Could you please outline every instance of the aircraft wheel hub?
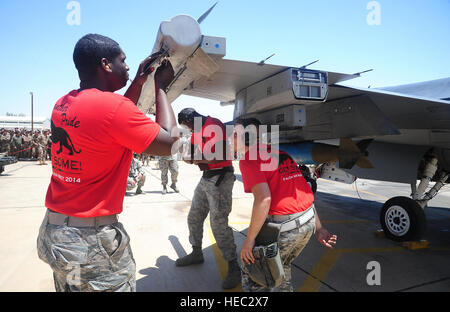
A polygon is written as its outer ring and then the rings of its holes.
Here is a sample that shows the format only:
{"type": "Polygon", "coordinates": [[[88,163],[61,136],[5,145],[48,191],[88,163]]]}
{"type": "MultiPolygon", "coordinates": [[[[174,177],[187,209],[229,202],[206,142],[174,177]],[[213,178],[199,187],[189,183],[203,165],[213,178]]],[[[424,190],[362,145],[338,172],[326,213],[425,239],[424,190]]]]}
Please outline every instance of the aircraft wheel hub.
{"type": "Polygon", "coordinates": [[[385,215],[386,224],[389,228],[392,234],[397,236],[401,236],[407,233],[410,227],[410,221],[409,216],[406,210],[399,206],[391,206],[387,211],[385,215]]]}

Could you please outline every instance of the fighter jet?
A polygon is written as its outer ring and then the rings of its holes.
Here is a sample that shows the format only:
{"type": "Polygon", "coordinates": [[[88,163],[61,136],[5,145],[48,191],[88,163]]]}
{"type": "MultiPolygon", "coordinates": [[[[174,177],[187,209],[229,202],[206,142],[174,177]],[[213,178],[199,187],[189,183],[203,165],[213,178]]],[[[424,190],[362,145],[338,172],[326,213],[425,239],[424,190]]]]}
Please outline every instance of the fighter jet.
{"type": "MultiPolygon", "coordinates": [[[[234,118],[253,117],[268,125],[278,125],[279,148],[289,153],[299,164],[320,166],[324,177],[351,183],[358,177],[362,178],[411,184],[411,197],[395,197],[388,200],[381,209],[380,222],[387,238],[399,241],[420,240],[426,228],[425,208],[430,199],[435,197],[443,185],[450,182],[450,78],[380,89],[343,86],[342,82],[360,77],[362,73],[349,74],[310,69],[310,64],[299,67],[291,67],[266,64],[264,60],[258,63],[226,59],[226,38],[203,36],[199,24],[209,13],[211,9],[197,20],[188,15],[179,15],[160,24],[153,52],[162,51],[162,57],[170,59],[175,71],[175,79],[168,88],[168,97],[172,101],[182,94],[220,101],[221,105],[234,105],[234,118]],[[432,181],[436,183],[426,192],[432,181]]],[[[145,113],[152,113],[154,109],[153,75],[149,77],[137,106],[145,113]]]]}

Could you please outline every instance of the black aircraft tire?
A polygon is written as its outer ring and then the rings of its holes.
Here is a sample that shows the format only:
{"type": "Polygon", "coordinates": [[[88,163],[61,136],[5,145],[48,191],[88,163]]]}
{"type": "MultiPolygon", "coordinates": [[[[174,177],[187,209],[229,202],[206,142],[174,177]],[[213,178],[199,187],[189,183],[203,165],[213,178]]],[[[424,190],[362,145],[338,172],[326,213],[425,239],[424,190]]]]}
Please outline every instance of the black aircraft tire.
{"type": "Polygon", "coordinates": [[[388,200],[382,207],[380,215],[380,222],[386,237],[395,241],[407,241],[420,240],[425,232],[426,226],[426,218],[423,210],[417,202],[407,197],[395,197],[388,200]]]}

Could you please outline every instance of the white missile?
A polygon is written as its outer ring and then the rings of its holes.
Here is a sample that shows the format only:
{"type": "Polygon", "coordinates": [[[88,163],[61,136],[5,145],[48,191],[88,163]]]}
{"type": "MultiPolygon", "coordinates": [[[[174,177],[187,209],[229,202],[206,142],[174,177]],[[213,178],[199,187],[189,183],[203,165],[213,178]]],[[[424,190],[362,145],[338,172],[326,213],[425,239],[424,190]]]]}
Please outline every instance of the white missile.
{"type": "Polygon", "coordinates": [[[167,52],[170,57],[170,60],[175,72],[185,63],[186,59],[194,53],[201,43],[202,37],[200,26],[195,19],[188,15],[177,15],[169,21],[163,21],[160,25],[152,53],[160,51],[167,52]]]}
{"type": "MultiPolygon", "coordinates": [[[[225,38],[211,37],[207,37],[202,35],[199,23],[195,19],[188,15],[178,15],[167,21],[163,21],[160,25],[155,42],[152,53],[160,51],[168,58],[172,65],[175,75],[174,79],[167,91],[169,101],[176,99],[183,91],[187,87],[203,76],[210,76],[220,68],[217,63],[225,54],[225,38]]],[[[154,78],[154,71],[148,78],[142,89],[141,96],[138,102],[138,107],[142,112],[153,114],[155,101],[154,78]]],[[[155,63],[155,68],[159,65],[155,63]]]]}

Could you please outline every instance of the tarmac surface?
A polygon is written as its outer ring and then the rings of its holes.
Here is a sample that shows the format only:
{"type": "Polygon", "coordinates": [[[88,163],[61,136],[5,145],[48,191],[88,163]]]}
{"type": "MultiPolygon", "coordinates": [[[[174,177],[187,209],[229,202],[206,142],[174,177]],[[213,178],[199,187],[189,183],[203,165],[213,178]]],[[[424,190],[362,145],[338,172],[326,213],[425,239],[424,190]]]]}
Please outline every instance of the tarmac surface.
{"type": "MultiPolygon", "coordinates": [[[[424,238],[429,244],[428,248],[416,250],[409,249],[398,243],[374,234],[380,229],[379,216],[382,204],[388,199],[395,196],[409,196],[410,189],[409,185],[359,179],[351,185],[319,179],[316,197],[316,207],[322,222],[329,232],[338,236],[338,242],[335,249],[326,249],[313,237],[299,257],[294,261],[292,270],[294,290],[301,292],[394,292],[399,291],[450,292],[450,200],[450,186],[445,186],[425,211],[428,224],[424,238]]],[[[179,162],[180,172],[178,186],[180,193],[174,193],[171,189],[167,195],[161,195],[160,171],[155,168],[155,162],[151,162],[149,167],[145,167],[147,178],[141,196],[129,191],[124,200],[124,209],[120,218],[131,238],[131,244],[137,267],[137,292],[222,292],[221,282],[226,274],[227,266],[217,247],[207,218],[205,223],[203,249],[205,260],[203,264],[186,267],[175,267],[175,259],[192,251],[188,239],[187,216],[195,188],[201,176],[198,167],[179,162]]],[[[41,166],[36,162],[19,162],[5,167],[5,171],[0,177],[0,292],[54,292],[51,268],[37,257],[36,242],[39,227],[45,213],[44,200],[51,174],[51,165],[41,166]]],[[[253,200],[252,195],[244,193],[238,163],[234,162],[237,179],[233,191],[233,208],[229,220],[239,252],[248,228],[253,200]]],[[[239,285],[233,291],[242,291],[239,285]]]]}

